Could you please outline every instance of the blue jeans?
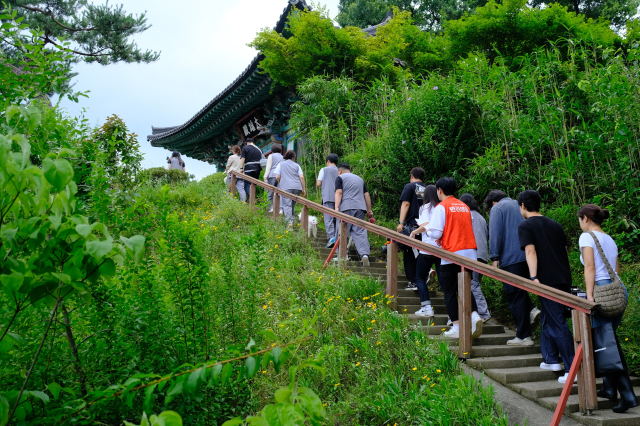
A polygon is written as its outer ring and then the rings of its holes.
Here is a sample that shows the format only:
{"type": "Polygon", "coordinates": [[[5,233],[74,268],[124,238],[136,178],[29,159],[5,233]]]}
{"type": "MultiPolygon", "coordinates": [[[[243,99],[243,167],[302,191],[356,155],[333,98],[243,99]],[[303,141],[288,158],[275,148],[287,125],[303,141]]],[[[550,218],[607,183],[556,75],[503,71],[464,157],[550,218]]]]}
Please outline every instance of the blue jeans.
{"type": "MultiPolygon", "coordinates": [[[[437,275],[439,274],[440,262],[440,258],[431,255],[419,254],[416,266],[416,274],[415,278],[421,302],[430,301],[429,289],[426,283],[431,268],[434,267],[437,275]]],[[[412,252],[407,254],[413,256],[412,252]]]]}
{"type": "MultiPolygon", "coordinates": [[[[609,321],[612,325],[613,331],[615,332],[620,324],[623,316],[624,312],[616,317],[610,318],[604,317],[597,314],[591,316],[592,327],[598,327],[603,325],[609,321]]],[[[612,283],[611,279],[605,279],[603,280],[599,280],[595,282],[595,286],[600,286],[612,283]]],[[[624,289],[627,300],[628,302],[628,293],[626,287],[623,283],[624,289]]]]}
{"type": "Polygon", "coordinates": [[[543,297],[538,297],[541,304],[541,351],[545,363],[550,364],[558,364],[562,361],[564,364],[565,372],[568,372],[573,362],[575,353],[574,342],[573,336],[564,317],[565,306],[561,304],[543,297]]]}

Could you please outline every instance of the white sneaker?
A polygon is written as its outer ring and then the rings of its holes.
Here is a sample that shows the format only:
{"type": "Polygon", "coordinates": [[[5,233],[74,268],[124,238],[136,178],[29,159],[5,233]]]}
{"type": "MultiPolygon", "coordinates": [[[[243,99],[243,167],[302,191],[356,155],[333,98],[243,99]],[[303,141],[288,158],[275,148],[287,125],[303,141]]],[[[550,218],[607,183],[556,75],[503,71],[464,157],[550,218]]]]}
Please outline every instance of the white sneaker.
{"type": "Polygon", "coordinates": [[[284,215],[284,213],[285,215],[284,210],[281,209],[279,214],[282,215],[284,215]]]}
{"type": "Polygon", "coordinates": [[[530,312],[530,324],[533,325],[539,321],[541,312],[537,307],[534,307],[530,312]]]}
{"type": "Polygon", "coordinates": [[[362,262],[362,266],[364,267],[368,267],[370,266],[369,257],[367,255],[363,255],[361,260],[362,262]]]}
{"type": "MultiPolygon", "coordinates": [[[[568,378],[568,373],[563,374],[565,375],[559,377],[558,380],[558,382],[562,384],[566,383],[566,382],[568,378]]],[[[577,374],[576,377],[574,379],[574,383],[577,383],[577,374]]]]}
{"type": "Polygon", "coordinates": [[[450,330],[446,331],[441,335],[448,338],[459,338],[459,328],[453,328],[453,326],[450,330]]]}
{"type": "Polygon", "coordinates": [[[564,369],[564,367],[560,364],[548,364],[544,362],[543,361],[540,365],[540,368],[544,370],[548,370],[557,372],[559,371],[563,371],[564,369]]]}
{"type": "Polygon", "coordinates": [[[477,313],[473,313],[471,318],[472,322],[472,339],[478,338],[482,333],[483,323],[482,319],[477,313]]]}
{"type": "Polygon", "coordinates": [[[421,309],[416,312],[415,313],[416,316],[433,317],[435,314],[431,305],[425,305],[421,307],[421,309]]]}
{"type": "Polygon", "coordinates": [[[409,282],[405,289],[406,290],[413,290],[418,291],[418,289],[416,283],[410,282],[409,282]]]}
{"type": "Polygon", "coordinates": [[[522,339],[515,337],[514,339],[507,341],[506,345],[511,346],[533,346],[534,344],[533,340],[529,337],[522,339]]]}
{"type": "Polygon", "coordinates": [[[270,208],[268,211],[268,213],[273,213],[273,208],[270,208]]]}
{"type": "Polygon", "coordinates": [[[447,319],[447,324],[445,325],[449,326],[452,326],[453,324],[453,323],[449,317],[447,319]]]}

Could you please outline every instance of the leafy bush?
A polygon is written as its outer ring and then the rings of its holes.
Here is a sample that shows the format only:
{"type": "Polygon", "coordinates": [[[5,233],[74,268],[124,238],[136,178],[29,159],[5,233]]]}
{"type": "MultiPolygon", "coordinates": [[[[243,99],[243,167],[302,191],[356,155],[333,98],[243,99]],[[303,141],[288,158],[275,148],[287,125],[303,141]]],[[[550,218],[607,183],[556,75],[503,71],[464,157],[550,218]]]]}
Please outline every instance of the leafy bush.
{"type": "Polygon", "coordinates": [[[190,175],[182,170],[176,169],[166,169],[162,167],[156,167],[143,170],[142,175],[153,184],[174,184],[187,181],[190,179],[190,175]]]}

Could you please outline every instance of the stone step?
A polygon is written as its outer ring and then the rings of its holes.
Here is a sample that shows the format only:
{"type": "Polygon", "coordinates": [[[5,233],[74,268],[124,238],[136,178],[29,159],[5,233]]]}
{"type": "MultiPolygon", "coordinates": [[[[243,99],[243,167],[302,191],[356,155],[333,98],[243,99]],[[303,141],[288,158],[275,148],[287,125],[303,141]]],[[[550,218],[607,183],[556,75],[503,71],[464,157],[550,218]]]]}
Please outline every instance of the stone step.
{"type": "MultiPolygon", "coordinates": [[[[427,325],[423,325],[423,329],[427,334],[432,335],[439,335],[446,331],[447,331],[452,327],[444,325],[433,325],[429,326],[427,325]]],[[[483,329],[483,333],[490,334],[500,334],[505,333],[505,328],[501,325],[494,325],[484,324],[483,329]]],[[[427,324],[427,322],[423,320],[422,324],[427,324]]],[[[426,320],[430,319],[425,317],[426,320]]]]}
{"type": "MultiPolygon", "coordinates": [[[[470,367],[482,370],[485,369],[513,368],[539,366],[543,360],[542,356],[540,353],[534,354],[515,356],[501,356],[485,358],[471,358],[466,361],[470,367]]],[[[483,331],[491,327],[485,324],[483,331]]],[[[495,327],[505,327],[501,326],[492,326],[495,327]]]]}
{"type": "MultiPolygon", "coordinates": [[[[420,300],[418,292],[412,292],[415,294],[408,296],[402,296],[398,295],[397,299],[398,303],[403,304],[415,304],[411,302],[418,301],[420,304],[420,300]]],[[[430,297],[431,305],[440,305],[444,306],[444,296],[436,296],[430,297]]]]}
{"type": "MultiPolygon", "coordinates": [[[[406,287],[406,283],[401,289],[399,285],[397,298],[404,297],[418,297],[419,299],[419,295],[417,290],[407,290],[403,287],[406,287]]],[[[433,301],[436,297],[443,297],[433,290],[430,290],[430,297],[433,301]]]]}
{"type": "MultiPolygon", "coordinates": [[[[397,310],[401,313],[414,313],[421,309],[421,305],[418,298],[415,304],[408,305],[398,304],[397,310]]],[[[446,316],[447,312],[446,306],[442,305],[432,305],[434,311],[437,315],[441,314],[446,316]]]]}
{"type": "MultiPolygon", "coordinates": [[[[512,339],[516,334],[510,335],[506,333],[502,333],[500,334],[483,334],[477,338],[472,340],[472,347],[506,345],[506,341],[512,339]]],[[[455,338],[450,338],[442,336],[433,336],[432,338],[439,340],[449,341],[451,346],[452,343],[457,343],[459,339],[455,338]]]]}
{"type": "MultiPolygon", "coordinates": [[[[579,403],[577,391],[575,395],[570,395],[567,402],[564,413],[566,415],[580,411],[579,410],[579,403]]],[[[545,408],[555,411],[559,401],[559,396],[555,396],[551,397],[546,397],[538,399],[537,402],[545,408]]],[[[614,402],[604,398],[598,398],[598,410],[604,410],[611,409],[618,404],[618,401],[614,402]]],[[[635,387],[634,390],[637,396],[640,394],[640,387],[635,387]]],[[[617,416],[625,417],[624,413],[617,416]]]]}
{"type": "Polygon", "coordinates": [[[564,371],[560,372],[555,372],[547,370],[543,370],[537,366],[532,366],[528,367],[506,368],[486,369],[484,370],[486,375],[504,385],[508,385],[514,383],[534,382],[539,381],[553,380],[564,374],[564,371]]]}
{"type": "MultiPolygon", "coordinates": [[[[518,346],[496,345],[487,345],[485,346],[476,346],[472,348],[472,357],[475,358],[491,357],[506,356],[513,356],[535,354],[541,353],[540,345],[528,346],[518,346]]],[[[450,349],[457,350],[457,346],[455,346],[450,349]]]]}
{"type": "Polygon", "coordinates": [[[593,411],[593,416],[583,416],[580,412],[571,413],[570,417],[574,420],[587,426],[636,426],[640,425],[640,407],[635,407],[622,414],[618,414],[609,409],[600,409],[593,411]]]}
{"type": "MultiPolygon", "coordinates": [[[[511,389],[532,400],[536,400],[540,398],[550,397],[554,396],[559,397],[563,389],[563,384],[558,383],[557,380],[550,380],[546,381],[541,381],[525,383],[521,383],[510,385],[511,389]]],[[[636,377],[632,377],[631,380],[633,386],[640,386],[640,378],[636,377]]],[[[602,387],[602,379],[597,378],[596,381],[597,388],[602,387]]],[[[577,394],[577,385],[572,386],[571,394],[577,394]]]]}
{"type": "Polygon", "coordinates": [[[438,325],[445,326],[447,322],[448,316],[446,315],[439,315],[437,314],[433,317],[429,318],[420,316],[416,316],[413,312],[406,312],[407,316],[410,322],[415,323],[421,321],[423,325],[427,325],[427,319],[432,321],[433,325],[438,325]]]}

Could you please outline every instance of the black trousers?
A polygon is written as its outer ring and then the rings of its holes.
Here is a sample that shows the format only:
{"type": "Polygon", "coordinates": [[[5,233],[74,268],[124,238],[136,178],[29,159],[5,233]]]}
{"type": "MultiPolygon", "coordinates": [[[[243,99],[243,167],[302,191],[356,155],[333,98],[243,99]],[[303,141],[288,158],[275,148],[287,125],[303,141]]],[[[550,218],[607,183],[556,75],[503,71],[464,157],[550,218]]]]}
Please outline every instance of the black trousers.
{"type": "MultiPolygon", "coordinates": [[[[244,171],[245,175],[252,177],[252,178],[259,179],[260,171],[261,170],[257,170],[253,171],[244,171]]],[[[248,202],[249,202],[251,183],[251,182],[245,180],[244,183],[247,201],[248,202]]]]}
{"type": "MultiPolygon", "coordinates": [[[[516,336],[521,339],[531,336],[530,313],[534,306],[527,291],[521,289],[505,283],[503,283],[503,287],[507,296],[509,309],[511,310],[516,325],[517,331],[516,336]]],[[[526,279],[530,278],[527,262],[525,261],[503,267],[501,269],[519,276],[526,279]]]]}
{"type": "MultiPolygon", "coordinates": [[[[407,246],[403,251],[403,264],[406,277],[409,282],[414,283],[416,282],[416,278],[417,264],[418,260],[414,255],[413,249],[407,246]]],[[[421,234],[416,235],[416,239],[421,241],[421,234]]]]}
{"type": "MultiPolygon", "coordinates": [[[[441,289],[444,293],[445,303],[449,317],[453,322],[458,321],[459,317],[458,306],[458,275],[461,271],[461,266],[454,264],[447,264],[445,265],[441,265],[438,272],[438,279],[441,285],[441,289]]],[[[477,311],[477,306],[475,298],[472,294],[471,300],[472,306],[472,311],[477,311]]]]}

